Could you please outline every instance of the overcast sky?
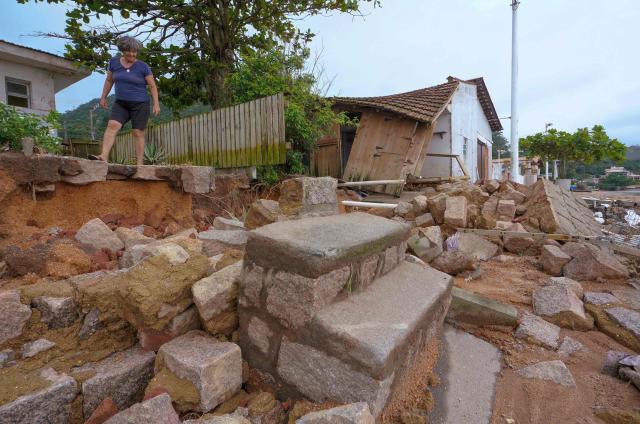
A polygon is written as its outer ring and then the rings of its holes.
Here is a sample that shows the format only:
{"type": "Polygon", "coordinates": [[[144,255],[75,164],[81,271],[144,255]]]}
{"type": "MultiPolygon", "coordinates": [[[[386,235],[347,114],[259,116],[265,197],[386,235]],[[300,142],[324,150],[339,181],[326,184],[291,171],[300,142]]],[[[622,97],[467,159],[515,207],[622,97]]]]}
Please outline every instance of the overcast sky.
{"type": "MultiPolygon", "coordinates": [[[[310,28],[317,35],[313,45],[316,51],[322,51],[322,61],[328,75],[335,78],[329,94],[348,96],[386,95],[443,83],[449,75],[463,78],[484,77],[500,118],[510,115],[511,8],[508,0],[382,0],[382,8],[366,9],[367,17],[359,18],[336,14],[326,17],[314,17],[301,22],[301,26],[310,28]]],[[[640,144],[640,0],[523,0],[519,9],[520,89],[520,136],[544,130],[545,123],[552,122],[556,128],[569,131],[598,123],[605,125],[609,134],[629,145],[640,144]]],[[[10,0],[1,0],[2,23],[0,38],[59,54],[64,52],[62,41],[24,36],[35,31],[64,31],[65,6],[41,4],[19,5],[10,0]]],[[[57,108],[63,112],[99,96],[104,76],[95,74],[57,94],[57,108]]],[[[509,135],[509,120],[503,120],[505,135],[509,135]]]]}

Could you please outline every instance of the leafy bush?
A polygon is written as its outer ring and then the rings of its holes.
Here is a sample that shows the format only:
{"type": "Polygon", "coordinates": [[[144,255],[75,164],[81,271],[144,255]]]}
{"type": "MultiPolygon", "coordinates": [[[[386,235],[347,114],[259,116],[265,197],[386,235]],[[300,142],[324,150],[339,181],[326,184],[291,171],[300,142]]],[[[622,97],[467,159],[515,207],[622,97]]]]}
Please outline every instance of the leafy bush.
{"type": "Polygon", "coordinates": [[[146,144],[144,151],[144,164],[149,165],[155,165],[162,164],[166,161],[166,156],[165,152],[163,148],[153,144],[146,144]]]}
{"type": "Polygon", "coordinates": [[[268,186],[272,186],[278,183],[279,178],[278,172],[275,166],[269,165],[264,166],[257,166],[257,179],[268,186]]]}
{"type": "Polygon", "coordinates": [[[615,190],[619,188],[623,188],[634,184],[634,180],[625,176],[621,174],[609,174],[607,177],[600,179],[599,184],[600,189],[607,190],[615,190]]]}
{"type": "Polygon", "coordinates": [[[60,151],[61,138],[51,135],[51,131],[60,129],[59,122],[59,115],[56,111],[52,111],[46,116],[20,112],[16,108],[0,102],[0,144],[8,144],[9,148],[15,150],[20,150],[22,147],[22,138],[29,137],[33,139],[35,145],[48,152],[56,153],[60,151]]]}

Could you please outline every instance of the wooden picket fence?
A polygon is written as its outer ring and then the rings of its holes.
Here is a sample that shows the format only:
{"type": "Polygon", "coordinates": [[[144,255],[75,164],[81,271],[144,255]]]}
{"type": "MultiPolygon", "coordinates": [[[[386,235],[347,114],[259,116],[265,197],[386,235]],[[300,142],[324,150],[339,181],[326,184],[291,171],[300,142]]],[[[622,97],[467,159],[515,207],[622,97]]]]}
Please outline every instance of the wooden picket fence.
{"type": "MultiPolygon", "coordinates": [[[[284,97],[281,93],[241,104],[212,111],[149,127],[146,131],[146,143],[155,145],[162,148],[166,155],[166,161],[171,164],[187,164],[229,168],[282,164],[286,162],[286,149],[284,107],[284,97]]],[[[110,159],[115,162],[124,163],[135,161],[135,149],[132,132],[118,134],[110,159]]]]}

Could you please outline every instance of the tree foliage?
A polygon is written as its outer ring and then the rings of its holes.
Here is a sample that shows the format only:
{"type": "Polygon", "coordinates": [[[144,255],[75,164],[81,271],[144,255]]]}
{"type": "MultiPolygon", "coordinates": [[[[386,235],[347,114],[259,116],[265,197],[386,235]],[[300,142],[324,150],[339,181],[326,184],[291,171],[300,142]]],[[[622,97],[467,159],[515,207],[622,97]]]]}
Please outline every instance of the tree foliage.
{"type": "Polygon", "coordinates": [[[61,140],[58,136],[52,134],[52,130],[59,130],[59,114],[52,110],[48,115],[44,116],[22,112],[13,107],[0,102],[0,145],[8,145],[10,149],[18,150],[22,148],[22,139],[26,137],[32,138],[35,145],[49,152],[59,152],[61,140]]]}
{"type": "Polygon", "coordinates": [[[599,180],[599,188],[606,190],[614,190],[618,188],[626,187],[634,184],[634,180],[625,176],[621,174],[610,174],[607,176],[599,180]]]}
{"type": "Polygon", "coordinates": [[[510,156],[510,145],[508,140],[504,136],[502,131],[496,131],[492,133],[492,158],[496,159],[499,157],[504,158],[510,156]],[[497,151],[500,150],[500,153],[497,151]]]}
{"type": "Polygon", "coordinates": [[[520,146],[525,152],[527,156],[537,156],[544,160],[559,160],[563,162],[564,171],[568,162],[579,162],[588,164],[608,158],[616,162],[624,161],[626,152],[626,146],[617,140],[608,136],[603,126],[595,124],[591,129],[585,128],[579,128],[576,132],[571,133],[554,129],[528,136],[520,140],[520,146]]]}
{"type": "MultiPolygon", "coordinates": [[[[296,20],[308,16],[333,12],[360,14],[360,2],[368,2],[378,7],[380,0],[147,0],[75,0],[67,13],[65,34],[46,34],[67,39],[66,56],[96,70],[103,70],[112,54],[115,41],[121,35],[137,36],[144,44],[146,49],[141,56],[154,70],[164,104],[177,108],[198,102],[207,103],[215,108],[229,104],[231,99],[226,82],[239,63],[241,57],[272,48],[274,43],[304,44],[314,36],[311,32],[300,30],[295,24],[296,20]]],[[[68,0],[16,0],[21,3],[33,2],[64,3],[68,0]]]]}

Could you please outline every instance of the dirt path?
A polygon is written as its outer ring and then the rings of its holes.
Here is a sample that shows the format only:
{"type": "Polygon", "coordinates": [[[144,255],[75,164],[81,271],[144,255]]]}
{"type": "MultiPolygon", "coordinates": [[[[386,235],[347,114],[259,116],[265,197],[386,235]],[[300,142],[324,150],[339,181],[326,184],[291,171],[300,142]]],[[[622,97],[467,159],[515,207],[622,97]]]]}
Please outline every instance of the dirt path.
{"type": "MultiPolygon", "coordinates": [[[[584,345],[586,349],[567,358],[541,347],[534,346],[515,338],[507,330],[479,328],[466,330],[502,349],[504,365],[498,381],[492,423],[498,424],[511,423],[523,424],[572,423],[602,423],[592,412],[592,407],[601,406],[628,408],[640,406],[640,391],[620,380],[601,373],[602,364],[608,350],[618,350],[634,353],[597,330],[584,332],[561,329],[561,337],[570,336],[584,345]],[[525,366],[538,362],[557,359],[563,360],[573,375],[578,388],[567,388],[554,383],[520,377],[515,371],[525,366]]],[[[456,277],[455,285],[513,305],[521,312],[531,311],[531,296],[534,289],[541,286],[549,276],[536,269],[536,258],[512,256],[506,263],[491,261],[482,264],[483,275],[479,278],[469,281],[456,277]]],[[[585,290],[605,291],[627,286],[622,283],[586,283],[582,284],[585,290]]]]}

